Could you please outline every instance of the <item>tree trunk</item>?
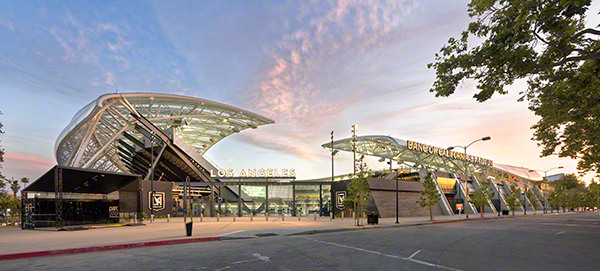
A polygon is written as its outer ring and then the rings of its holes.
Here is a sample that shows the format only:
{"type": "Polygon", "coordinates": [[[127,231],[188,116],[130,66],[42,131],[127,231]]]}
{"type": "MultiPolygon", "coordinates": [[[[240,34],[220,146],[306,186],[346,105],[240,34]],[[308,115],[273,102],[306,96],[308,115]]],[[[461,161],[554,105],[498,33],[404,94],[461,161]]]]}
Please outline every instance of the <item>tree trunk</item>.
{"type": "Polygon", "coordinates": [[[482,204],[480,207],[480,214],[482,219],[484,217],[483,213],[483,209],[484,207],[482,204]]]}
{"type": "Polygon", "coordinates": [[[433,218],[432,207],[430,204],[429,207],[430,220],[433,221],[433,218]]]}

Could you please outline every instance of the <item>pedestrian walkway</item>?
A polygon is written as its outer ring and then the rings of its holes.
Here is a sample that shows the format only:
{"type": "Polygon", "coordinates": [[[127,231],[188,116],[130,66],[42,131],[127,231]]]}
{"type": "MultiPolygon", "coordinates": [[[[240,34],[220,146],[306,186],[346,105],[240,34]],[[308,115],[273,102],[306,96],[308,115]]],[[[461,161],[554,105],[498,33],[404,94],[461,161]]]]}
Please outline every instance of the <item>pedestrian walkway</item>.
{"type": "MultiPolygon", "coordinates": [[[[206,241],[273,236],[279,236],[377,228],[409,226],[440,223],[466,221],[465,216],[454,216],[435,216],[433,222],[429,221],[429,217],[401,217],[396,225],[396,218],[379,218],[379,225],[367,225],[367,219],[363,219],[363,226],[357,228],[353,219],[331,219],[327,217],[318,217],[315,221],[313,216],[305,217],[276,217],[270,216],[268,220],[264,217],[254,217],[252,222],[250,217],[237,217],[234,222],[232,217],[210,218],[193,218],[193,233],[191,237],[187,237],[183,218],[158,219],[151,223],[147,221],[141,226],[127,226],[71,231],[58,231],[52,228],[32,230],[22,230],[17,228],[7,229],[0,229],[0,261],[6,254],[18,254],[45,251],[52,251],[79,248],[74,252],[85,252],[85,248],[93,247],[126,248],[123,244],[138,244],[130,247],[180,243],[189,241],[174,241],[188,238],[192,241],[206,241]]],[[[488,219],[498,218],[497,214],[486,213],[483,218],[488,219]]],[[[481,219],[480,215],[470,215],[469,220],[481,219]]],[[[523,212],[516,212],[517,216],[522,216],[523,212]]],[[[107,250],[107,248],[88,251],[107,250]]]]}

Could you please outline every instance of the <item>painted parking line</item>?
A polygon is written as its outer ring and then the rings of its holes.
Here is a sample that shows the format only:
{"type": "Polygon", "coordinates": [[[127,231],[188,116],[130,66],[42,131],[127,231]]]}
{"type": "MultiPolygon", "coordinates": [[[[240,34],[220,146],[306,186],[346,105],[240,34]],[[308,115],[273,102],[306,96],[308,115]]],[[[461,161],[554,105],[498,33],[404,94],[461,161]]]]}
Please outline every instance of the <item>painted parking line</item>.
{"type": "Polygon", "coordinates": [[[345,248],[359,251],[373,254],[380,255],[391,258],[403,260],[412,262],[428,266],[435,267],[442,269],[457,271],[463,271],[460,269],[439,265],[434,263],[427,262],[411,258],[422,250],[420,250],[414,253],[408,258],[402,257],[400,256],[387,254],[376,251],[355,247],[331,242],[318,240],[309,238],[302,238],[307,240],[316,242],[345,248]]]}
{"type": "Polygon", "coordinates": [[[411,259],[420,252],[422,251],[420,250],[417,251],[413,253],[413,254],[408,257],[408,259],[411,259]]]}
{"type": "Polygon", "coordinates": [[[563,231],[556,233],[556,235],[559,235],[564,233],[566,231],[563,231]]]}
{"type": "Polygon", "coordinates": [[[579,227],[596,228],[600,228],[600,226],[590,225],[571,224],[559,223],[542,223],[540,224],[549,225],[566,226],[575,227],[579,227]]]}

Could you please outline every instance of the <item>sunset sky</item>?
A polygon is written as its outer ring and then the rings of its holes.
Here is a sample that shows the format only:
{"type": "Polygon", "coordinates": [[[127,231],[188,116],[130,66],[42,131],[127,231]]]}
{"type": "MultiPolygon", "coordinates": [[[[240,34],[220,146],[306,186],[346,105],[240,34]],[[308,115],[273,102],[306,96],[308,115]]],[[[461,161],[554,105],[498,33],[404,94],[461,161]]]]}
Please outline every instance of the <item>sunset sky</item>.
{"type": "MultiPolygon", "coordinates": [[[[542,170],[558,166],[566,167],[549,173],[576,173],[576,161],[555,156],[539,158],[541,150],[533,140],[531,126],[539,120],[527,108],[527,102],[517,102],[518,92],[527,88],[523,81],[509,87],[509,95],[495,95],[489,102],[477,103],[472,97],[476,91],[474,81],[465,81],[455,95],[438,99],[430,90],[436,73],[426,67],[450,36],[457,37],[470,21],[467,15],[466,1],[166,1],[117,1],[91,4],[87,1],[1,1],[0,7],[0,119],[6,132],[0,139],[6,153],[1,172],[7,177],[36,179],[56,164],[54,149],[56,139],[78,110],[104,93],[125,92],[150,92],[179,94],[211,100],[243,108],[271,118],[276,123],[232,135],[210,149],[205,155],[222,168],[294,168],[300,180],[331,176],[330,155],[320,145],[330,140],[330,132],[334,130],[336,139],[349,138],[352,124],[357,124],[358,135],[390,135],[397,138],[417,141],[441,147],[464,145],[484,136],[491,136],[492,140],[475,144],[469,148],[469,153],[504,164],[542,170]]],[[[335,173],[342,174],[352,172],[352,153],[336,155],[335,173]]],[[[594,2],[590,24],[598,25],[599,3],[594,2]]],[[[369,168],[385,168],[386,164],[368,159],[369,168]]]]}

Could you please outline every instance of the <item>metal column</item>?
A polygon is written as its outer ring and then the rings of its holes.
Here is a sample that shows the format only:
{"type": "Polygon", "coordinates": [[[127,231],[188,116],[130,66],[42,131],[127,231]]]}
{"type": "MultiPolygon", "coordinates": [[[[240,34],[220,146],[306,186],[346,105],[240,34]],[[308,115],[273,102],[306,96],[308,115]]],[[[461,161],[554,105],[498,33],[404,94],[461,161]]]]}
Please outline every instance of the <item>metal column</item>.
{"type": "Polygon", "coordinates": [[[55,208],[56,228],[61,230],[64,226],[63,213],[63,199],[62,195],[63,187],[62,172],[62,168],[61,168],[57,166],[55,169],[55,176],[54,180],[55,188],[55,208]]]}

